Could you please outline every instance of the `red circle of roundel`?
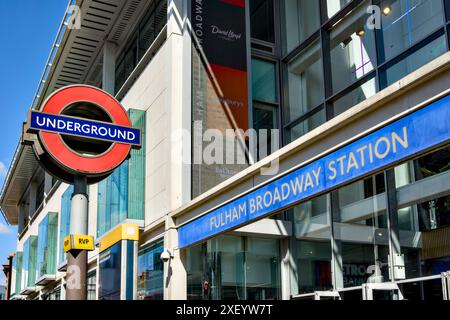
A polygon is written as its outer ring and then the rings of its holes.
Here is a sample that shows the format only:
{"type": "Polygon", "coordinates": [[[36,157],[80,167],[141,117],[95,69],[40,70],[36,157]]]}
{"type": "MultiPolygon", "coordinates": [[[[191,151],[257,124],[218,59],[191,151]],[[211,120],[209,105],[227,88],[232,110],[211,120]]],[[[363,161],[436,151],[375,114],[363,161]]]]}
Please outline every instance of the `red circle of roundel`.
{"type": "MultiPolygon", "coordinates": [[[[44,132],[42,130],[39,134],[42,143],[44,147],[55,160],[66,169],[79,173],[96,175],[106,173],[114,169],[126,159],[132,147],[126,144],[114,143],[110,149],[106,152],[97,156],[83,156],[68,148],[58,133],[44,132]]],[[[111,96],[98,88],[80,85],[64,87],[50,96],[46,101],[41,111],[47,113],[60,115],[63,109],[67,106],[77,102],[86,102],[95,104],[104,109],[110,116],[114,124],[131,127],[129,118],[124,108],[111,96]]]]}

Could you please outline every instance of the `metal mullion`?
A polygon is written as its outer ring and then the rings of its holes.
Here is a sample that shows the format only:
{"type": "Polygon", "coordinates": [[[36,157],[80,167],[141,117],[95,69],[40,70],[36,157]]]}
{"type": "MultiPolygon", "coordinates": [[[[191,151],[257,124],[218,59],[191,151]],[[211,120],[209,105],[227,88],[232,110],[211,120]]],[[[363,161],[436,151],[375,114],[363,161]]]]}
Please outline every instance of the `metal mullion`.
{"type": "Polygon", "coordinates": [[[331,61],[330,36],[330,31],[324,30],[326,29],[321,28],[320,33],[321,54],[322,58],[322,66],[323,88],[323,92],[325,100],[326,120],[327,121],[333,118],[334,114],[333,105],[326,100],[333,94],[332,72],[331,61]]]}
{"type": "MultiPolygon", "coordinates": [[[[342,19],[353,10],[366,0],[353,0],[347,4],[338,12],[326,21],[322,23],[321,28],[327,30],[331,29],[333,25],[340,21],[342,19]]],[[[326,10],[326,6],[325,8],[324,6],[323,10],[326,10]]],[[[325,17],[326,15],[326,11],[325,12],[325,17]]]]}
{"type": "Polygon", "coordinates": [[[281,27],[282,29],[281,22],[282,21],[281,14],[280,1],[275,0],[273,3],[273,7],[274,29],[274,51],[273,53],[275,57],[279,60],[281,58],[282,52],[282,44],[281,27]]]}
{"type": "Polygon", "coordinates": [[[398,216],[397,195],[395,177],[395,168],[392,168],[385,171],[384,174],[385,186],[386,190],[385,194],[387,206],[387,213],[388,233],[389,237],[388,241],[390,257],[389,258],[389,276],[391,281],[395,281],[394,260],[396,255],[401,253],[400,240],[398,225],[398,216]]]}
{"type": "MultiPolygon", "coordinates": [[[[386,86],[387,80],[384,73],[380,73],[379,65],[382,64],[385,60],[384,45],[384,41],[383,32],[382,28],[374,28],[375,50],[376,54],[375,57],[376,61],[375,68],[375,74],[377,86],[377,90],[380,91],[382,87],[386,86]]],[[[372,0],[372,5],[375,5],[381,7],[381,0],[372,0]]]]}
{"type": "Polygon", "coordinates": [[[445,28],[444,29],[446,40],[446,48],[448,52],[450,50],[450,46],[449,41],[450,41],[449,37],[450,19],[450,12],[450,8],[447,8],[447,5],[450,6],[450,2],[446,0],[441,0],[444,13],[444,24],[445,28]]]}
{"type": "Polygon", "coordinates": [[[253,102],[261,104],[263,104],[275,107],[279,107],[279,104],[276,102],[270,101],[266,101],[257,99],[253,99],[253,102]]]}
{"type": "Polygon", "coordinates": [[[326,99],[326,102],[333,103],[337,100],[341,98],[368,81],[376,77],[376,72],[377,71],[373,70],[368,73],[345,88],[326,99]]]}
{"type": "Polygon", "coordinates": [[[445,22],[450,23],[450,2],[449,2],[446,0],[442,0],[442,4],[444,12],[444,21],[447,21],[445,22]]]}
{"type": "Polygon", "coordinates": [[[288,63],[289,61],[293,59],[304,50],[309,46],[315,42],[320,36],[320,29],[316,31],[306,39],[299,45],[291,51],[291,52],[281,59],[284,63],[288,63]]]}
{"type": "Polygon", "coordinates": [[[284,128],[286,130],[290,129],[294,127],[305,120],[319,112],[324,108],[324,104],[323,103],[318,106],[312,109],[300,116],[294,120],[285,125],[284,128]]]}
{"type": "Polygon", "coordinates": [[[446,48],[448,52],[450,49],[450,31],[449,33],[450,26],[450,22],[447,22],[444,28],[444,30],[446,41],[446,48]]]}
{"type": "Polygon", "coordinates": [[[328,7],[327,0],[320,0],[319,6],[320,16],[320,22],[321,26],[327,21],[329,20],[327,15],[328,7]]]}
{"type": "Polygon", "coordinates": [[[281,123],[280,129],[282,132],[282,145],[284,146],[288,144],[287,138],[287,134],[285,134],[285,124],[287,120],[287,116],[288,112],[286,110],[288,102],[290,104],[289,97],[289,91],[288,72],[288,68],[286,63],[280,62],[280,74],[279,72],[280,80],[280,107],[281,105],[280,112],[280,125],[281,123]]]}

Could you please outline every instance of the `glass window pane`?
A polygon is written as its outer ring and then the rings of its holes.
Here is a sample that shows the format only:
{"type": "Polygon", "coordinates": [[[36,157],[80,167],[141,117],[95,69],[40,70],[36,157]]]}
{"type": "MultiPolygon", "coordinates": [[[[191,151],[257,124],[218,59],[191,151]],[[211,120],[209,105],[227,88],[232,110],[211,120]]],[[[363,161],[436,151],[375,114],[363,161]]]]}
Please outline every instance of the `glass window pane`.
{"type": "Polygon", "coordinates": [[[221,300],[257,300],[280,299],[280,291],[281,285],[280,276],[280,267],[281,263],[279,241],[275,239],[244,237],[228,235],[224,235],[209,240],[201,245],[187,249],[186,256],[188,286],[188,299],[221,300]]]}
{"type": "MultiPolygon", "coordinates": [[[[401,247],[401,252],[404,256],[406,278],[437,275],[450,269],[450,247],[446,244],[450,244],[450,190],[438,191],[440,183],[435,181],[436,191],[424,189],[423,183],[432,178],[440,176],[443,181],[448,181],[447,175],[450,171],[450,147],[445,148],[399,166],[395,168],[396,185],[398,192],[404,193],[404,187],[408,186],[407,190],[409,195],[416,195],[417,199],[416,204],[405,206],[400,203],[396,216],[401,247]]],[[[420,286],[419,293],[425,289],[420,286]]]]}
{"type": "Polygon", "coordinates": [[[381,6],[383,14],[382,21],[384,48],[384,55],[387,60],[408,48],[444,24],[444,11],[442,7],[442,0],[398,0],[394,1],[390,0],[388,1],[382,1],[381,6]]]}
{"type": "Polygon", "coordinates": [[[320,45],[320,41],[315,41],[288,64],[288,70],[287,79],[288,97],[286,112],[287,122],[292,121],[321,104],[324,98],[323,85],[323,72],[320,45]]]}
{"type": "Polygon", "coordinates": [[[372,78],[364,83],[360,86],[354,89],[345,95],[334,102],[334,117],[342,113],[361,102],[372,96],[377,92],[377,88],[376,79],[372,78]]]}
{"type": "Polygon", "coordinates": [[[153,1],[146,15],[140,24],[139,37],[139,55],[138,60],[141,60],[144,55],[148,49],[154,41],[166,23],[167,19],[167,0],[161,0],[157,1],[153,1]]]}
{"type": "Polygon", "coordinates": [[[57,213],[48,213],[38,226],[39,232],[37,254],[37,279],[45,275],[54,275],[56,271],[56,243],[57,221],[57,213]]]}
{"type": "Polygon", "coordinates": [[[318,290],[327,290],[332,289],[331,264],[331,228],[328,210],[327,199],[328,195],[325,195],[297,206],[292,209],[294,220],[294,232],[295,238],[294,253],[298,275],[298,282],[299,294],[308,293],[318,290]]]}
{"type": "Polygon", "coordinates": [[[63,250],[63,241],[65,237],[69,235],[70,227],[70,220],[71,202],[71,198],[73,191],[73,187],[74,186],[70,185],[63,194],[61,200],[61,213],[59,233],[59,255],[58,264],[60,265],[67,261],[67,254],[63,250]]]}
{"type": "Polygon", "coordinates": [[[204,295],[205,292],[204,287],[204,283],[203,268],[205,245],[201,244],[196,246],[188,248],[186,251],[186,262],[187,284],[187,300],[201,300],[206,298],[204,295]]]}
{"type": "Polygon", "coordinates": [[[128,210],[127,219],[144,220],[145,210],[144,206],[145,198],[145,176],[146,132],[146,112],[144,111],[129,109],[128,112],[133,127],[141,129],[142,139],[142,147],[139,149],[132,149],[128,167],[129,181],[128,204],[128,210]]]}
{"type": "Polygon", "coordinates": [[[117,64],[116,68],[115,77],[115,90],[117,93],[130,75],[136,66],[138,57],[137,55],[138,51],[137,39],[136,36],[130,40],[129,43],[124,51],[120,56],[122,57],[117,64]]]}
{"type": "Polygon", "coordinates": [[[97,231],[98,238],[119,224],[125,219],[127,218],[128,206],[128,175],[129,161],[127,160],[109,176],[98,184],[98,210],[97,231]]]}
{"type": "Polygon", "coordinates": [[[96,275],[96,271],[92,271],[94,272],[90,272],[87,276],[87,300],[97,300],[96,297],[96,282],[97,278],[96,275]]]}
{"type": "Polygon", "coordinates": [[[246,279],[247,300],[275,300],[280,299],[280,291],[281,287],[280,274],[280,263],[281,263],[279,251],[280,251],[278,240],[274,239],[258,238],[251,238],[249,237],[247,241],[247,247],[245,259],[246,269],[246,279]]]}
{"type": "Polygon", "coordinates": [[[99,237],[119,224],[126,218],[140,220],[144,219],[144,207],[145,187],[144,183],[145,175],[145,133],[146,113],[138,110],[129,109],[128,113],[133,126],[141,129],[143,136],[143,147],[139,150],[132,150],[130,159],[127,160],[120,166],[109,176],[98,184],[97,223],[97,236],[99,237]]]}
{"type": "Polygon", "coordinates": [[[259,103],[253,102],[253,118],[254,128],[259,135],[257,143],[257,150],[258,160],[260,160],[278,149],[278,144],[272,145],[277,142],[275,141],[272,142],[272,138],[278,139],[280,137],[272,137],[272,129],[277,129],[277,108],[271,105],[267,105],[259,103]],[[267,139],[263,140],[264,135],[261,134],[260,130],[267,130],[267,139]]]}
{"type": "Polygon", "coordinates": [[[122,269],[122,242],[119,242],[100,254],[99,259],[99,288],[98,290],[99,300],[120,300],[121,281],[122,269]]]}
{"type": "Polygon", "coordinates": [[[283,42],[284,53],[287,54],[299,45],[320,28],[320,18],[319,1],[303,0],[287,0],[282,2],[282,12],[283,42]]]}
{"type": "Polygon", "coordinates": [[[443,301],[442,279],[432,279],[434,280],[421,281],[405,283],[399,285],[403,295],[404,299],[409,300],[414,300],[419,301],[426,300],[443,301]]]}
{"type": "Polygon", "coordinates": [[[330,18],[340,11],[343,8],[349,3],[353,0],[327,0],[327,14],[328,18],[330,18]]]}
{"type": "Polygon", "coordinates": [[[27,273],[27,278],[26,287],[35,287],[36,278],[37,274],[37,247],[38,237],[36,236],[30,236],[29,241],[29,247],[28,251],[29,253],[27,273]]]}
{"type": "Polygon", "coordinates": [[[14,258],[15,260],[15,265],[16,277],[15,282],[15,289],[11,289],[14,290],[15,290],[15,294],[19,295],[22,289],[22,283],[23,263],[23,253],[18,251],[14,258]]]}
{"type": "Polygon", "coordinates": [[[163,263],[160,257],[164,249],[163,246],[163,242],[159,242],[139,252],[138,263],[138,269],[137,290],[138,300],[163,300],[163,263]]]}
{"type": "Polygon", "coordinates": [[[275,65],[274,63],[258,59],[252,59],[252,91],[253,99],[262,101],[273,102],[277,102],[276,83],[275,65]]]}
{"type": "Polygon", "coordinates": [[[338,200],[339,210],[333,213],[333,222],[336,247],[342,261],[335,264],[335,269],[338,288],[358,286],[367,282],[384,282],[390,280],[387,262],[389,251],[389,237],[386,210],[382,205],[385,194],[384,173],[378,175],[341,188],[333,193],[338,200]]]}
{"type": "Polygon", "coordinates": [[[446,20],[449,21],[450,21],[450,4],[448,0],[445,0],[446,17],[446,20]]]}
{"type": "Polygon", "coordinates": [[[274,34],[274,11],[273,0],[250,0],[250,10],[251,32],[251,37],[256,39],[274,43],[275,39],[274,34]]]}
{"type": "Polygon", "coordinates": [[[386,71],[386,78],[388,86],[395,82],[429,62],[446,52],[446,48],[445,35],[443,35],[438,38],[410,55],[401,61],[397,63],[391,67],[386,71]]]}
{"type": "Polygon", "coordinates": [[[311,131],[316,128],[322,124],[326,122],[326,113],[324,108],[311,116],[305,120],[296,125],[290,129],[288,129],[286,137],[287,139],[287,144],[293,141],[311,131]]]}
{"type": "Polygon", "coordinates": [[[374,69],[376,62],[376,58],[374,32],[365,27],[366,17],[365,11],[358,10],[355,15],[351,15],[337,24],[332,31],[330,35],[331,58],[332,78],[333,92],[335,93],[340,91],[367,74],[374,69]]]}

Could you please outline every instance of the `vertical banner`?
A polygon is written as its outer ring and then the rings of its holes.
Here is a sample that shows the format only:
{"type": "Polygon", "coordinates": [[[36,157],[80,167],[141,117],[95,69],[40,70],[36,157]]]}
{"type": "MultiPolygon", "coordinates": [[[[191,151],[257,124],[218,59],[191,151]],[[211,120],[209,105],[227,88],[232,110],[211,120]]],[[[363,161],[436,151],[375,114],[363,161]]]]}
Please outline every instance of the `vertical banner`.
{"type": "Polygon", "coordinates": [[[192,50],[192,92],[194,147],[193,182],[193,196],[200,194],[237,173],[246,166],[245,161],[225,161],[225,149],[221,160],[216,149],[214,163],[203,164],[203,153],[208,147],[203,138],[208,129],[219,130],[225,138],[222,142],[224,146],[232,142],[236,144],[235,153],[245,153],[245,145],[237,143],[238,138],[225,133],[230,130],[238,130],[247,131],[249,126],[248,83],[247,67],[248,63],[247,52],[248,48],[245,0],[191,0],[192,50]]]}

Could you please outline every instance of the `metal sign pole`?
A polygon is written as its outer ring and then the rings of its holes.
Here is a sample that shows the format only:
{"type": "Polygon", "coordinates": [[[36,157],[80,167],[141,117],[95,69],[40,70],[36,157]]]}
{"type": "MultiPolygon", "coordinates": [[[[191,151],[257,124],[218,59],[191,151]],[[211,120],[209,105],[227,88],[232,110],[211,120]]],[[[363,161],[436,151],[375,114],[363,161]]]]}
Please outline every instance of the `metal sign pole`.
{"type": "MultiPolygon", "coordinates": [[[[87,300],[87,263],[88,251],[73,249],[68,252],[67,276],[71,278],[67,280],[66,300],[87,300]]],[[[88,206],[87,183],[87,178],[82,176],[77,176],[74,180],[74,191],[72,195],[71,206],[70,231],[71,235],[88,235],[88,206]]]]}

